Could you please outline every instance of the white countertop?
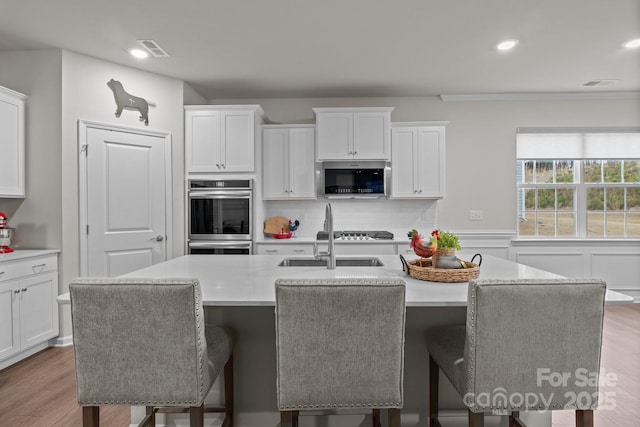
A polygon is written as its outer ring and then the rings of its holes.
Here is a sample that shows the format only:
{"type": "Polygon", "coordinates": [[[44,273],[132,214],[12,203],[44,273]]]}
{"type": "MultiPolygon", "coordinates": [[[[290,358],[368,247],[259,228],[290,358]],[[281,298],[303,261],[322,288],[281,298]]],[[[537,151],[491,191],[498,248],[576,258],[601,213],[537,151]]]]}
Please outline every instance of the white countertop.
{"type": "MultiPolygon", "coordinates": [[[[319,240],[314,237],[301,237],[296,236],[286,239],[278,239],[271,237],[263,237],[254,243],[258,245],[263,244],[311,244],[313,243],[326,244],[329,240],[319,240]]],[[[335,239],[335,244],[374,244],[395,244],[399,242],[397,239],[381,239],[357,240],[335,239]]],[[[406,243],[403,239],[400,243],[406,243]]],[[[406,241],[407,246],[410,244],[406,241]]]]}
{"type": "Polygon", "coordinates": [[[15,249],[14,252],[8,253],[0,254],[0,262],[20,260],[35,257],[41,256],[45,255],[56,254],[61,251],[57,249],[32,249],[27,250],[15,249]]]}
{"type": "MultiPolygon", "coordinates": [[[[385,265],[380,267],[339,267],[334,270],[329,270],[324,267],[278,267],[284,256],[262,255],[187,255],[145,268],[126,275],[126,277],[170,278],[198,278],[201,283],[204,306],[275,306],[274,282],[279,278],[347,278],[352,277],[363,278],[402,277],[406,283],[406,306],[425,307],[465,306],[467,301],[467,282],[459,283],[439,283],[417,280],[405,274],[402,270],[402,263],[397,255],[383,255],[377,256],[385,265]]],[[[557,278],[561,276],[489,255],[485,255],[480,270],[480,279],[557,278]]],[[[633,302],[633,298],[617,292],[607,291],[606,304],[623,304],[633,302]]],[[[68,293],[58,296],[59,303],[69,303],[69,297],[68,293]]],[[[463,253],[459,255],[462,259],[471,259],[463,253]]]]}

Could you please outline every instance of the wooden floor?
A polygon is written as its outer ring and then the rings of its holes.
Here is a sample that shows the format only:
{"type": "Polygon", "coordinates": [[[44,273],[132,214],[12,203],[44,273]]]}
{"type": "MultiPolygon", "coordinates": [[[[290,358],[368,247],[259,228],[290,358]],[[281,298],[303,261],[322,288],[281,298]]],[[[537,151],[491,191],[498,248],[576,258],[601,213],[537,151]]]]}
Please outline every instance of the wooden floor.
{"type": "MultiPolygon", "coordinates": [[[[76,388],[72,347],[47,349],[0,372],[0,427],[72,427],[81,425],[81,412],[76,400],[76,388]]],[[[595,414],[595,425],[599,427],[621,427],[640,426],[640,304],[606,307],[604,330],[604,340],[601,365],[604,373],[616,374],[617,379],[602,387],[600,391],[610,393],[610,402],[601,405],[595,414]],[[614,406],[607,409],[602,406],[614,406]]],[[[128,406],[111,406],[101,408],[101,425],[108,427],[130,426],[130,411],[128,406]]],[[[554,411],[553,422],[554,427],[574,426],[573,411],[554,411]]]]}
{"type": "MultiPolygon", "coordinates": [[[[8,368],[0,371],[0,427],[72,427],[81,426],[81,410],[77,403],[73,347],[49,348],[8,368]]],[[[128,427],[130,423],[130,406],[110,406],[101,408],[101,425],[108,427],[128,427]]]]}
{"type": "MultiPolygon", "coordinates": [[[[603,346],[601,360],[601,385],[600,392],[609,402],[601,400],[599,408],[595,413],[595,426],[602,427],[625,427],[640,426],[640,303],[621,306],[611,306],[606,308],[603,332],[603,346]],[[607,374],[615,378],[605,381],[607,374]]],[[[575,426],[573,411],[558,411],[553,413],[553,427],[575,426]]]]}

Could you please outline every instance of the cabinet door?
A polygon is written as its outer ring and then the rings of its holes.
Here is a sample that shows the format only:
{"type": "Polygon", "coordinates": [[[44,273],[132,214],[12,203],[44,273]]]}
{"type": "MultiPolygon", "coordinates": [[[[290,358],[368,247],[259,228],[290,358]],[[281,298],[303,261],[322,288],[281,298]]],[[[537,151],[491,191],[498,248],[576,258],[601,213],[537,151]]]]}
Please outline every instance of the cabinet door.
{"type": "Polygon", "coordinates": [[[263,199],[285,199],[289,198],[289,174],[288,161],[290,153],[288,149],[289,143],[289,129],[283,128],[278,128],[274,129],[263,129],[263,199]]]}
{"type": "Polygon", "coordinates": [[[417,256],[414,251],[410,246],[410,241],[407,239],[405,243],[397,243],[396,247],[398,256],[399,255],[403,255],[408,260],[415,258],[417,256]]]}
{"type": "Polygon", "coordinates": [[[419,166],[416,171],[417,189],[420,197],[433,198],[439,198],[444,197],[444,164],[445,160],[444,151],[444,129],[437,127],[425,127],[423,128],[418,128],[417,153],[417,157],[419,160],[419,166]]]}
{"type": "Polygon", "coordinates": [[[254,124],[254,111],[233,111],[231,112],[223,112],[222,120],[221,135],[223,143],[221,146],[222,171],[227,172],[250,172],[254,171],[254,135],[255,131],[254,124]]]}
{"type": "Polygon", "coordinates": [[[353,113],[323,113],[317,115],[316,125],[317,147],[317,160],[330,160],[353,159],[353,113]]]}
{"type": "Polygon", "coordinates": [[[314,153],[315,151],[314,138],[314,128],[293,128],[289,130],[289,168],[290,190],[289,194],[291,198],[316,198],[315,169],[314,153]]]}
{"type": "Polygon", "coordinates": [[[24,279],[20,281],[20,341],[22,350],[57,336],[58,332],[58,314],[56,297],[58,288],[57,283],[57,273],[47,273],[24,279]]]}
{"type": "Polygon", "coordinates": [[[19,198],[25,198],[25,130],[24,101],[12,92],[0,87],[0,151],[2,160],[0,168],[0,197],[19,198]]]}
{"type": "Polygon", "coordinates": [[[185,116],[185,165],[187,172],[218,172],[222,171],[221,148],[221,113],[218,111],[186,111],[185,116]]]}
{"type": "Polygon", "coordinates": [[[416,145],[418,134],[416,128],[404,127],[392,129],[392,140],[391,144],[392,148],[391,187],[391,198],[413,198],[418,197],[415,169],[421,167],[416,151],[416,145]]]}
{"type": "Polygon", "coordinates": [[[353,157],[356,159],[367,159],[389,160],[390,117],[390,113],[372,112],[363,112],[361,113],[354,113],[354,118],[353,157]]]}
{"type": "Polygon", "coordinates": [[[18,285],[18,281],[10,281],[0,284],[0,360],[4,359],[16,354],[20,351],[19,303],[19,295],[20,289],[18,285]]]}

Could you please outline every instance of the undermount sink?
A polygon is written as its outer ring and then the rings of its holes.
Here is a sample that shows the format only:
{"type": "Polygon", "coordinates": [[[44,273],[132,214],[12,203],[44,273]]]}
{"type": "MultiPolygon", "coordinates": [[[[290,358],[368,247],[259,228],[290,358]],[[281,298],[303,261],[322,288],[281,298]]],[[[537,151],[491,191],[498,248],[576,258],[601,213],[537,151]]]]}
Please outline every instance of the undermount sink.
{"type": "MultiPolygon", "coordinates": [[[[380,259],[376,257],[336,257],[336,267],[378,267],[384,265],[380,259]]],[[[327,263],[326,259],[306,258],[284,258],[278,265],[282,267],[325,267],[327,263]]]]}

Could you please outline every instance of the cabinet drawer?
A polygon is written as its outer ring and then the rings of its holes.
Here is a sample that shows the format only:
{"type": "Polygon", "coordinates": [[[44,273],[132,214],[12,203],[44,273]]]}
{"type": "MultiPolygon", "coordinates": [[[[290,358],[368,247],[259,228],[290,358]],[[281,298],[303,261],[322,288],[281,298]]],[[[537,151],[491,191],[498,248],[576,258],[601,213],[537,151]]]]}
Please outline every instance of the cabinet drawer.
{"type": "Polygon", "coordinates": [[[49,255],[51,256],[36,257],[12,262],[0,263],[0,282],[23,277],[57,270],[57,255],[49,255]]]}
{"type": "Polygon", "coordinates": [[[268,245],[259,245],[259,254],[270,255],[311,255],[313,252],[313,244],[275,244],[271,245],[267,244],[268,245]]]}

